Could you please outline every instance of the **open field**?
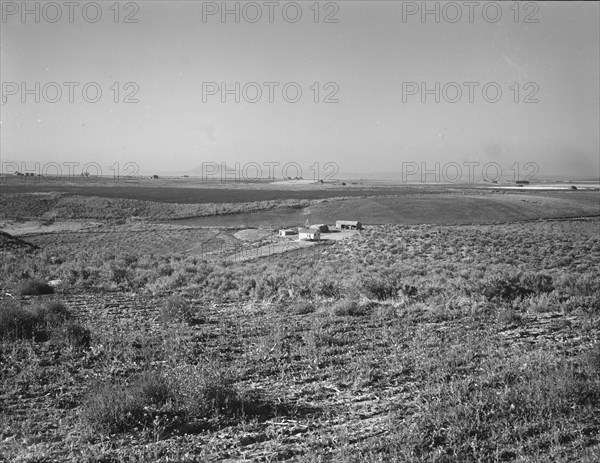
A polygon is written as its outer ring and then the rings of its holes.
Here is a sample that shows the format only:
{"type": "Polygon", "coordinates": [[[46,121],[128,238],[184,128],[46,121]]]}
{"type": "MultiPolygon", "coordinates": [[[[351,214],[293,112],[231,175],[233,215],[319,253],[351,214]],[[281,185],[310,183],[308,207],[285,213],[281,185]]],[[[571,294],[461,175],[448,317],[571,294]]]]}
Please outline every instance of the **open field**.
{"type": "Polygon", "coordinates": [[[2,188],[4,194],[41,193],[61,193],[73,196],[91,196],[105,198],[113,198],[183,204],[228,203],[263,201],[309,199],[319,199],[346,196],[352,197],[361,196],[443,191],[445,187],[431,187],[391,184],[379,184],[372,182],[352,182],[345,185],[341,183],[308,183],[291,181],[270,183],[262,182],[212,182],[177,180],[168,179],[160,180],[141,179],[135,183],[99,179],[99,181],[88,181],[84,180],[72,181],[59,180],[21,181],[15,177],[4,180],[2,188]]]}
{"type": "Polygon", "coordinates": [[[53,194],[2,193],[0,258],[0,462],[268,461],[333,462],[525,462],[600,461],[600,193],[579,191],[494,193],[465,188],[336,197],[315,199],[310,192],[292,199],[229,204],[227,213],[215,216],[213,206],[53,194]],[[303,224],[307,220],[332,224],[338,217],[366,222],[366,230],[320,245],[304,244],[281,254],[272,247],[294,242],[275,238],[278,227],[303,224]],[[61,281],[48,295],[40,282],[61,281]],[[236,251],[218,255],[220,248],[236,251]]]}
{"type": "MultiPolygon", "coordinates": [[[[229,182],[209,181],[194,178],[138,179],[134,182],[104,178],[89,180],[76,178],[51,180],[44,178],[21,179],[12,177],[1,179],[0,185],[4,194],[41,193],[60,193],[72,196],[79,196],[151,201],[163,203],[191,204],[226,203],[295,200],[313,200],[342,197],[359,197],[399,195],[430,194],[470,191],[488,192],[507,190],[538,191],[568,190],[573,185],[564,183],[545,183],[516,186],[512,183],[507,182],[499,184],[481,183],[456,184],[448,183],[420,183],[365,180],[330,181],[322,183],[295,180],[270,182],[227,181],[229,182]]],[[[578,184],[580,188],[600,190],[600,183],[587,182],[578,184]]]]}
{"type": "Polygon", "coordinates": [[[600,215],[599,195],[595,192],[568,192],[561,195],[556,193],[518,194],[499,194],[491,192],[440,193],[434,194],[409,194],[394,196],[380,196],[355,199],[342,199],[321,201],[313,205],[302,208],[277,209],[240,214],[209,216],[178,220],[178,222],[199,226],[227,226],[232,227],[255,226],[277,226],[278,223],[287,226],[301,226],[308,218],[314,223],[328,222],[333,218],[358,220],[366,224],[414,224],[429,223],[434,224],[497,223],[546,218],[556,218],[590,216],[600,215]]]}

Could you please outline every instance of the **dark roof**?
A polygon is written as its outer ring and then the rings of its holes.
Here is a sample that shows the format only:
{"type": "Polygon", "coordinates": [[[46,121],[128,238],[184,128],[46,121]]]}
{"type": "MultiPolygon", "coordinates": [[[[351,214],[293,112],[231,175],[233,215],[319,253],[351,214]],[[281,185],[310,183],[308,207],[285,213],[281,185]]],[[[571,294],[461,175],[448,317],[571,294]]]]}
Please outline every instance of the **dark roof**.
{"type": "Polygon", "coordinates": [[[315,233],[320,231],[317,229],[313,229],[299,228],[298,231],[300,233],[315,233]]]}

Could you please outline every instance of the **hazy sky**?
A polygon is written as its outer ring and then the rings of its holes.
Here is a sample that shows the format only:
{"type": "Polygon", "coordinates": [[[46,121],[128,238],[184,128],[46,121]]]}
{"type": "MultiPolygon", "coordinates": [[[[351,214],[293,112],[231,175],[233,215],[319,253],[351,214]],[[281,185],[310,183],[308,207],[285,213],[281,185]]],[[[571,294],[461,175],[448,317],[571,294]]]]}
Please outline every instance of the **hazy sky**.
{"type": "Polygon", "coordinates": [[[498,162],[506,171],[512,163],[537,162],[541,173],[598,176],[600,168],[599,37],[599,3],[501,3],[501,19],[495,20],[497,9],[482,2],[427,3],[429,9],[439,8],[439,23],[433,13],[421,17],[422,2],[361,1],[315,2],[227,2],[228,9],[239,8],[239,23],[233,13],[221,18],[222,2],[121,2],[116,23],[113,2],[99,2],[102,17],[95,23],[96,8],[85,1],[73,7],[72,23],[66,3],[26,2],[33,12],[22,16],[22,2],[2,2],[1,73],[4,100],[1,109],[1,161],[96,162],[103,166],[134,161],[144,171],[185,171],[206,162],[258,162],[338,163],[341,172],[400,172],[403,162],[498,162]],[[333,91],[338,103],[322,102],[333,91]],[[235,101],[235,83],[240,83],[239,102],[235,101]],[[298,86],[303,91],[297,102],[292,104],[298,86]],[[435,103],[435,83],[439,83],[439,102],[435,103]],[[234,93],[222,95],[223,82],[234,93]],[[255,103],[257,86],[263,96],[255,103]],[[433,93],[421,93],[421,83],[433,93]],[[297,5],[303,15],[296,23],[297,5]],[[140,101],[125,104],[127,98],[140,101]]]}

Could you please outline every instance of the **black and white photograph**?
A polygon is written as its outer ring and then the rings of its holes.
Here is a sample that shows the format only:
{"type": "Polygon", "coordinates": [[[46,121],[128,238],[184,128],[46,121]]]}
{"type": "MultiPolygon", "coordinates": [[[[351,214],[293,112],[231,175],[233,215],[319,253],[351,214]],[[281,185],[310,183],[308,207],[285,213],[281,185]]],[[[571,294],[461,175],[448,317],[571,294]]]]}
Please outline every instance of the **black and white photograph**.
{"type": "Polygon", "coordinates": [[[0,0],[0,463],[292,462],[305,463],[535,463],[600,462],[600,3],[579,1],[221,0],[0,0]]]}

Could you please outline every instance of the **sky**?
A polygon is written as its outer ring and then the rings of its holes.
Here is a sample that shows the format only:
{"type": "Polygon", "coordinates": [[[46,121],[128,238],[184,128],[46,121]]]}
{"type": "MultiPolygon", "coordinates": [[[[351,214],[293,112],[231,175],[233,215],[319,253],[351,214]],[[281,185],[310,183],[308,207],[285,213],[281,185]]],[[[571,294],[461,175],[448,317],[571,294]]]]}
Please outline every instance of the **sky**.
{"type": "Polygon", "coordinates": [[[71,7],[63,2],[2,2],[0,63],[2,90],[0,153],[5,172],[6,162],[72,163],[114,166],[136,165],[140,172],[185,172],[211,163],[274,165],[273,175],[281,175],[284,164],[297,163],[304,167],[303,177],[311,175],[305,166],[334,164],[338,175],[355,172],[366,176],[424,167],[473,164],[475,171],[494,161],[506,175],[510,169],[529,169],[534,164],[539,174],[594,178],[600,175],[599,4],[595,2],[537,2],[490,4],[486,2],[429,2],[425,13],[422,2],[360,1],[320,2],[195,2],[189,1],[81,2],[71,7]]]}

